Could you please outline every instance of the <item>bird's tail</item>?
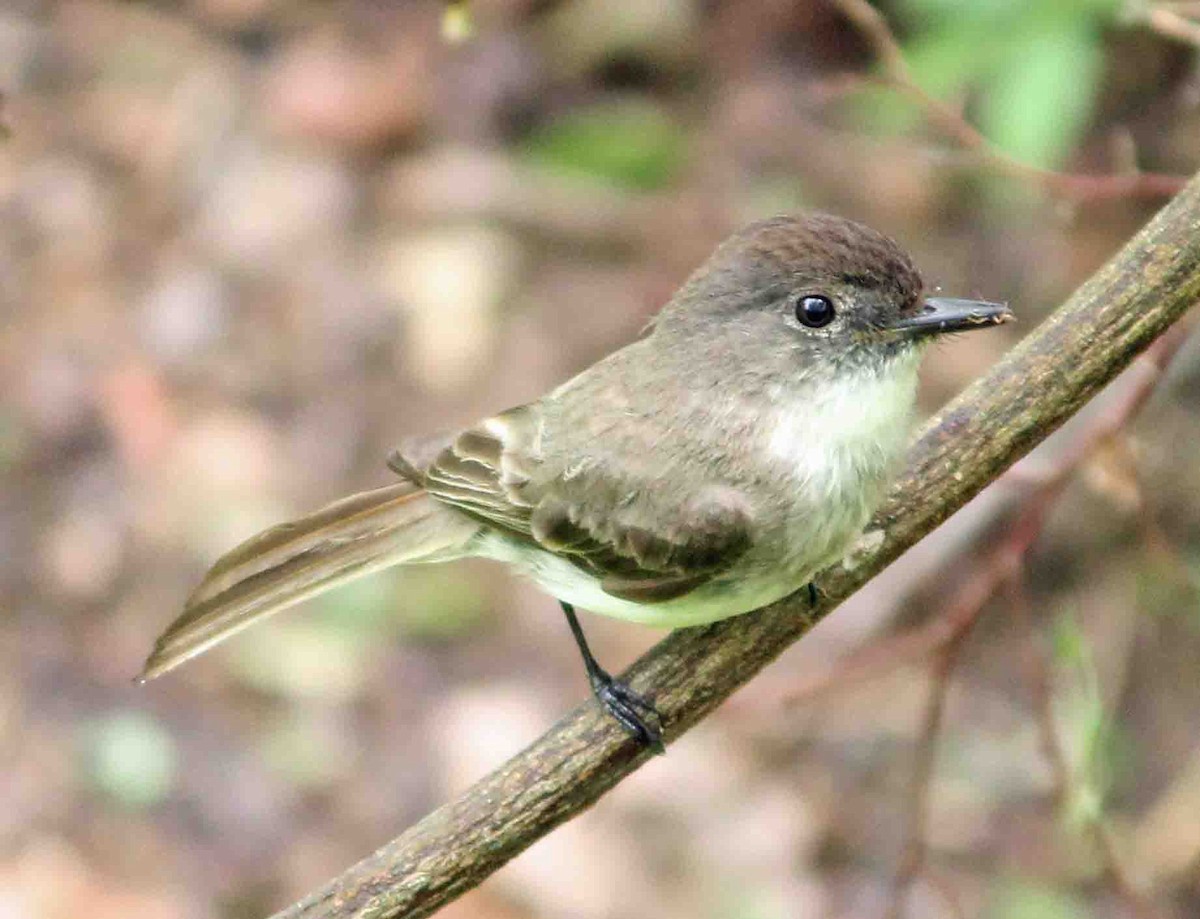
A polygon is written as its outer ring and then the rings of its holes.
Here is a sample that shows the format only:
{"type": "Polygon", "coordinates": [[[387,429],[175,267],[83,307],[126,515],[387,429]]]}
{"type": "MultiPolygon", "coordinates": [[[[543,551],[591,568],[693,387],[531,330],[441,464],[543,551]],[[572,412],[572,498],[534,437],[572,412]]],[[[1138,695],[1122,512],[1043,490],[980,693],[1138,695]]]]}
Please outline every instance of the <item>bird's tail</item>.
{"type": "Polygon", "coordinates": [[[401,483],[350,496],[296,521],[276,526],[246,541],[219,559],[188,599],[183,612],[157,640],[139,678],[140,683],[159,676],[260,619],[352,579],[394,564],[443,560],[460,556],[479,525],[436,502],[415,484],[401,483]]]}

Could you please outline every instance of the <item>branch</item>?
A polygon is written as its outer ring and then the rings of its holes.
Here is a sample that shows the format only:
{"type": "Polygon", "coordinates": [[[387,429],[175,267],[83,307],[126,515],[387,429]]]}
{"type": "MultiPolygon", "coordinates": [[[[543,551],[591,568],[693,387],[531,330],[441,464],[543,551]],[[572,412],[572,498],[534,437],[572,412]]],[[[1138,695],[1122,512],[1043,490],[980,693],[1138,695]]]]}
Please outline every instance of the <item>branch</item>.
{"type": "MultiPolygon", "coordinates": [[[[796,703],[861,680],[872,679],[921,657],[933,656],[930,694],[916,748],[915,765],[909,787],[906,837],[885,919],[900,919],[906,896],[915,881],[924,876],[945,899],[956,915],[965,915],[951,888],[929,869],[927,835],[934,761],[940,737],[945,700],[962,645],[994,596],[1005,587],[1022,623],[1027,646],[1028,678],[1036,703],[1042,749],[1054,773],[1057,803],[1066,799],[1072,776],[1054,730],[1051,708],[1051,677],[1048,663],[1037,647],[1029,601],[1022,582],[1025,560],[1068,482],[1099,452],[1123,442],[1127,427],[1157,388],[1168,366],[1186,339],[1187,325],[1181,321],[1155,342],[1105,394],[1106,405],[1048,467],[1035,472],[1022,468],[1037,461],[1036,455],[1027,457],[1005,473],[1001,480],[1013,480],[1025,486],[1016,508],[1002,511],[999,519],[1006,519],[1000,537],[968,555],[977,556],[970,573],[941,612],[926,623],[902,634],[889,636],[851,655],[830,673],[819,675],[785,697],[785,703],[796,703]]],[[[1114,889],[1137,919],[1160,919],[1149,902],[1140,896],[1119,861],[1107,824],[1099,815],[1087,826],[1114,889]]],[[[1139,519],[1155,549],[1177,562],[1144,501],[1139,501],[1139,519]]]]}
{"type": "MultiPolygon", "coordinates": [[[[857,28],[869,44],[879,63],[882,74],[873,81],[892,88],[908,97],[922,110],[933,125],[983,164],[1004,175],[1040,184],[1049,192],[1071,198],[1097,200],[1131,196],[1155,198],[1169,197],[1180,191],[1187,181],[1187,177],[1133,170],[1113,175],[1093,175],[1065,173],[1034,166],[1013,158],[993,144],[954,107],[925,90],[914,78],[896,36],[881,13],[867,0],[831,0],[834,4],[857,28]]],[[[837,81],[841,89],[851,89],[856,85],[854,78],[837,81]]],[[[1167,10],[1159,15],[1180,17],[1167,10]]]]}
{"type": "MultiPolygon", "coordinates": [[[[912,449],[907,468],[853,556],[821,574],[823,599],[812,609],[803,593],[759,611],[708,626],[675,631],[634,665],[626,676],[637,690],[654,696],[669,742],[697,723],[840,603],[1059,426],[1200,298],[1200,179],[1196,179],[1071,299],[989,372],[931,420],[912,449]]],[[[525,751],[352,868],[282,913],[276,919],[424,917],[475,885],[556,826],[590,806],[650,756],[591,702],[577,708],[525,751]]]]}
{"type": "MultiPolygon", "coordinates": [[[[926,837],[931,807],[932,783],[938,744],[944,719],[945,704],[954,670],[958,664],[963,646],[979,616],[975,615],[964,623],[948,641],[942,645],[932,668],[929,693],[916,750],[915,766],[909,787],[906,839],[893,885],[892,896],[884,919],[902,919],[907,894],[914,882],[925,870],[929,847],[926,837]]],[[[948,890],[943,890],[952,909],[961,913],[958,902],[948,890]]]]}
{"type": "MultiPolygon", "coordinates": [[[[970,551],[974,561],[967,576],[938,615],[907,631],[886,636],[853,652],[827,672],[814,674],[782,698],[785,705],[809,702],[812,698],[866,680],[875,679],[888,671],[928,657],[972,628],[985,606],[1020,569],[1067,484],[1090,459],[1119,440],[1146,401],[1154,394],[1167,368],[1185,340],[1187,330],[1182,323],[1156,341],[1106,394],[1110,402],[1049,465],[1032,456],[1007,471],[999,481],[1010,481],[1023,487],[1015,506],[1002,505],[982,529],[1001,529],[1000,537],[970,551]]],[[[1139,509],[1140,525],[1153,552],[1177,570],[1182,564],[1143,501],[1139,509]]]]}

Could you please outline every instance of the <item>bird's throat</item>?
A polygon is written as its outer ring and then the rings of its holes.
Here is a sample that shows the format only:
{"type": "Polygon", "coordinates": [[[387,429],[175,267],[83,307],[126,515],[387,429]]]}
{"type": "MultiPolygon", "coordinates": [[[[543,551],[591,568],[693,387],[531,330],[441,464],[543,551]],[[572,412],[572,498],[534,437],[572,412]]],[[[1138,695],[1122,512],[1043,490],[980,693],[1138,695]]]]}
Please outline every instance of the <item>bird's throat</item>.
{"type": "Polygon", "coordinates": [[[772,401],[763,425],[765,454],[814,484],[819,480],[826,488],[852,487],[857,479],[886,474],[906,445],[915,397],[919,352],[911,349],[876,365],[844,366],[824,377],[810,376],[802,386],[781,388],[772,401]]]}

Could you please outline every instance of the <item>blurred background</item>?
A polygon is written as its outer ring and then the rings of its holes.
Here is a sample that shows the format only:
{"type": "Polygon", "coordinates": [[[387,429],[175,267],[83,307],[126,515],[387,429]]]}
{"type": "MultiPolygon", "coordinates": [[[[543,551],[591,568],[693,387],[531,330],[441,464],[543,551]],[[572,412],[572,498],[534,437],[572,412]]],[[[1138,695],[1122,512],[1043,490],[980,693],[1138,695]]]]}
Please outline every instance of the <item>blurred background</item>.
{"type": "MultiPolygon", "coordinates": [[[[0,12],[0,532],[0,917],[265,917],[330,877],[514,754],[588,694],[578,657],[554,601],[482,562],[376,576],[296,609],[147,687],[130,684],[151,644],[210,562],[249,533],[390,477],[381,460],[400,437],[456,425],[533,398],[632,337],[724,235],[748,219],[809,207],[833,210],[895,235],[945,294],[1011,301],[1021,323],[942,345],[925,362],[921,407],[926,415],[986,368],[1125,241],[1200,163],[1200,85],[1193,4],[1097,0],[891,0],[871,9],[851,0],[482,0],[449,11],[437,0],[43,0],[4,0],[0,12]],[[888,23],[909,70],[880,64],[888,23]]],[[[1138,416],[1089,441],[1103,406],[967,509],[659,759],[443,912],[452,919],[965,916],[1011,919],[1200,915],[1200,464],[1200,349],[1187,340],[1138,416]],[[961,607],[953,591],[1011,534],[1006,519],[1043,507],[1021,576],[961,607]]],[[[639,626],[586,618],[600,659],[622,667],[660,636],[639,626]]]]}

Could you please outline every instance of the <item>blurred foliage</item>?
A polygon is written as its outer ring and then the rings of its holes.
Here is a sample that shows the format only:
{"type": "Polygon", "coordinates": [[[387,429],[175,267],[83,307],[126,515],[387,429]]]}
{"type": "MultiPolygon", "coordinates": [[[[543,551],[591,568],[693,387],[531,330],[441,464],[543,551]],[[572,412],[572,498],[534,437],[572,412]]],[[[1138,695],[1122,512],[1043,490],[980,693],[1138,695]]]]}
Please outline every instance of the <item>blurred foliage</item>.
{"type": "Polygon", "coordinates": [[[987,913],[987,919],[1088,919],[1092,914],[1084,901],[1067,893],[1023,880],[1012,880],[1004,884],[987,913]]]}
{"type": "MultiPolygon", "coordinates": [[[[1118,17],[1121,0],[985,0],[973,4],[948,0],[903,0],[901,11],[909,28],[901,43],[917,83],[938,97],[954,100],[973,93],[979,96],[974,117],[983,133],[1002,150],[1031,165],[1049,168],[1060,167],[1077,145],[1094,112],[1104,72],[1104,29],[1118,17]]],[[[910,127],[917,114],[892,96],[878,91],[869,104],[869,113],[879,128],[895,130],[910,127]]]]}
{"type": "MultiPolygon", "coordinates": [[[[400,437],[466,422],[548,390],[637,331],[721,237],[743,221],[804,206],[843,212],[895,235],[945,293],[1012,300],[1021,324],[940,348],[921,370],[925,411],[965,385],[1120,245],[1158,202],[1127,197],[1068,209],[1036,188],[1014,208],[960,192],[976,171],[930,154],[953,142],[913,136],[883,142],[834,125],[847,100],[815,90],[863,67],[864,42],[832,5],[757,0],[476,0],[468,7],[436,0],[291,4],[257,0],[7,4],[0,16],[0,118],[14,133],[0,149],[0,743],[0,905],[32,919],[267,915],[495,766],[587,694],[577,657],[549,600],[524,583],[471,563],[379,573],[256,627],[165,680],[134,688],[129,679],[206,564],[256,529],[387,479],[380,459],[400,437]]],[[[927,669],[918,666],[782,710],[779,697],[890,624],[926,624],[942,610],[906,588],[856,598],[662,757],[453,907],[461,919],[603,918],[635,911],[664,918],[858,915],[889,897],[907,801],[906,745],[927,692],[927,669]]],[[[1047,563],[1028,572],[1039,627],[1065,606],[1074,614],[1055,630],[1055,718],[1082,788],[1071,825],[1102,812],[1141,856],[1130,868],[1184,915],[1195,914],[1195,843],[1172,816],[1200,810],[1193,746],[1200,631],[1176,621],[1200,608],[1185,579],[1128,550],[1133,520],[1096,501],[1044,536],[1047,563]],[[1126,584],[1141,569],[1157,617],[1131,615],[1129,598],[1091,583],[1101,569],[1126,584]]],[[[1111,131],[1127,127],[1142,162],[1178,171],[1200,158],[1200,112],[1180,47],[1146,34],[1118,58],[1106,44],[1114,2],[880,1],[920,80],[1013,154],[1035,162],[1105,163],[1111,131]],[[1137,111],[1130,124],[1088,123],[1111,111],[1137,111]]],[[[975,658],[958,669],[933,787],[929,858],[975,917],[1037,919],[1119,914],[1110,889],[1078,864],[1090,847],[1052,812],[1027,693],[1012,673],[1026,634],[1000,614],[975,658]],[[997,865],[1023,865],[1020,881],[997,879],[997,865]]],[[[1197,559],[1200,476],[1191,457],[1200,387],[1167,392],[1177,411],[1148,423],[1139,462],[1162,459],[1142,483],[1180,557],[1197,559]]],[[[594,618],[586,624],[603,662],[617,668],[660,638],[657,632],[594,618]]],[[[891,90],[876,97],[878,124],[913,127],[912,103],[891,90]]],[[[906,586],[926,577],[912,552],[892,568],[906,586]]]]}
{"type": "Polygon", "coordinates": [[[1183,619],[1194,632],[1200,633],[1200,555],[1193,551],[1176,554],[1147,551],[1142,565],[1135,574],[1137,607],[1164,617],[1183,619]]]}
{"type": "MultiPolygon", "coordinates": [[[[1194,630],[1200,631],[1200,552],[1192,551],[1184,560],[1184,571],[1187,581],[1180,592],[1179,602],[1171,608],[1184,614],[1194,630]]],[[[1173,574],[1179,571],[1178,567],[1174,567],[1173,574]]]]}
{"type": "Polygon", "coordinates": [[[627,100],[573,111],[536,130],[526,141],[525,152],[530,161],[545,168],[568,175],[584,176],[634,190],[651,191],[665,186],[678,171],[684,155],[685,141],[680,128],[659,108],[647,102],[627,100]]]}
{"type": "Polygon", "coordinates": [[[321,730],[321,722],[310,719],[290,716],[266,728],[259,741],[259,748],[267,764],[288,783],[303,789],[316,789],[327,785],[346,773],[348,752],[344,744],[340,744],[327,731],[321,730]]]}
{"type": "Polygon", "coordinates": [[[1065,735],[1063,744],[1070,773],[1068,796],[1064,803],[1064,817],[1068,826],[1079,830],[1103,819],[1106,800],[1111,791],[1119,762],[1128,754],[1121,751],[1116,725],[1105,707],[1093,650],[1088,638],[1073,615],[1064,613],[1056,619],[1053,633],[1054,655],[1062,685],[1059,696],[1065,735]]]}
{"type": "Polygon", "coordinates": [[[318,623],[333,630],[364,636],[369,640],[402,637],[408,639],[447,639],[459,636],[477,624],[487,604],[478,584],[445,566],[414,566],[409,568],[386,570],[373,577],[349,583],[319,598],[314,604],[318,623]]]}
{"type": "Polygon", "coordinates": [[[0,408],[0,472],[4,472],[9,467],[16,463],[25,451],[27,444],[24,429],[15,415],[7,413],[0,408]]]}
{"type": "Polygon", "coordinates": [[[94,787],[125,807],[134,808],[148,807],[162,801],[171,791],[175,777],[176,756],[173,742],[164,728],[148,714],[134,711],[120,711],[97,720],[86,733],[87,749],[86,762],[88,779],[94,787]]]}
{"type": "Polygon", "coordinates": [[[777,902],[767,892],[746,887],[724,890],[715,900],[704,919],[779,919],[790,914],[789,905],[777,902]]]}
{"type": "Polygon", "coordinates": [[[376,666],[371,661],[394,641],[442,641],[454,639],[471,630],[482,617],[487,603],[478,585],[445,566],[414,567],[406,570],[388,570],[341,586],[317,598],[308,609],[276,624],[271,630],[250,630],[227,649],[234,672],[247,684],[269,694],[296,697],[350,698],[360,691],[367,673],[376,666]]]}
{"type": "Polygon", "coordinates": [[[396,608],[396,577],[401,573],[388,571],[376,576],[350,582],[320,596],[312,605],[312,612],[318,625],[332,631],[362,635],[371,640],[394,635],[399,626],[396,608]]]}
{"type": "Polygon", "coordinates": [[[278,623],[271,630],[251,629],[239,642],[231,642],[223,652],[227,655],[233,673],[246,684],[268,694],[303,698],[350,699],[360,690],[373,652],[378,646],[368,634],[325,626],[309,617],[301,616],[278,623]]]}
{"type": "Polygon", "coordinates": [[[479,582],[465,578],[448,566],[415,566],[406,570],[395,572],[383,579],[388,587],[389,599],[387,609],[405,640],[436,641],[454,640],[473,631],[487,614],[489,605],[479,582]]]}
{"type": "Polygon", "coordinates": [[[442,20],[442,37],[451,44],[460,44],[469,40],[475,35],[475,25],[472,15],[469,0],[447,0],[442,20]]]}

